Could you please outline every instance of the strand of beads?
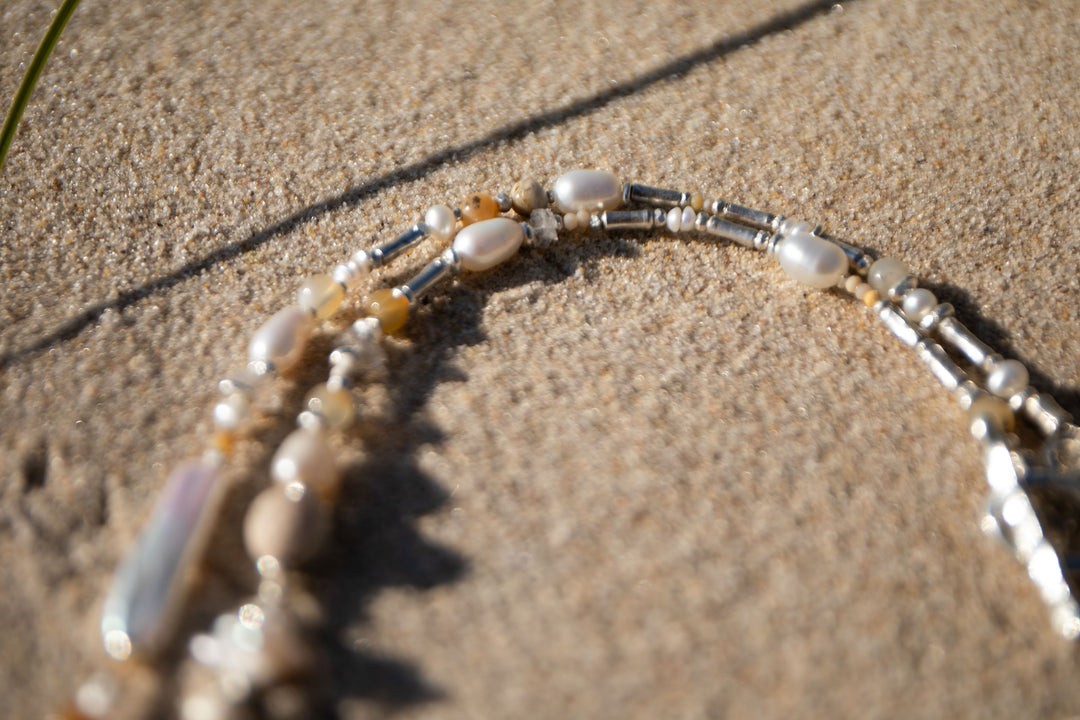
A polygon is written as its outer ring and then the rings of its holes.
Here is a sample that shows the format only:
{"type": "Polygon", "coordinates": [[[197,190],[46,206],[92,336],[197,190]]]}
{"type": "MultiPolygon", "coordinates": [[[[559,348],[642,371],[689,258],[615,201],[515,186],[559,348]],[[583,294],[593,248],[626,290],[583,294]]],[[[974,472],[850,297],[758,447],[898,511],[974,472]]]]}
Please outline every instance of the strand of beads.
{"type": "MultiPolygon", "coordinates": [[[[1019,361],[1001,358],[955,318],[952,309],[923,287],[903,262],[888,257],[875,262],[861,249],[831,237],[806,223],[693,193],[619,182],[614,174],[595,170],[576,170],[560,176],[549,192],[533,179],[521,179],[509,193],[469,195],[457,211],[440,204],[427,209],[423,219],[386,244],[357,252],[328,274],[309,278],[301,284],[295,304],[274,314],[252,335],[246,371],[219,384],[223,396],[213,410],[215,433],[205,456],[174,471],[142,537],[116,574],[101,623],[107,653],[120,661],[133,654],[151,657],[170,641],[186,568],[201,553],[222,495],[217,473],[249,419],[258,387],[269,377],[297,366],[318,321],[330,318],[367,275],[430,237],[450,246],[403,285],[373,291],[362,303],[368,316],[352,324],[329,357],[328,379],[311,390],[294,429],[276,449],[271,462],[271,484],[250,504],[243,525],[243,541],[261,579],[255,598],[217,619],[211,632],[192,638],[191,654],[209,674],[186,695],[180,711],[184,718],[220,718],[257,695],[312,671],[315,653],[303,640],[305,621],[289,581],[290,573],[317,551],[341,485],[327,433],[348,429],[356,414],[352,389],[355,380],[381,376],[387,363],[382,338],[403,328],[419,298],[461,271],[486,271],[510,259],[527,240],[540,245],[556,241],[560,231],[666,229],[672,233],[697,232],[774,255],[787,275],[811,288],[842,288],[873,310],[891,332],[908,345],[968,413],[969,428],[983,447],[991,493],[984,527],[1003,537],[1026,568],[1052,612],[1054,626],[1065,638],[1080,635],[1080,609],[1064,576],[1062,559],[1047,539],[1026,491],[1033,477],[1054,483],[1064,468],[1080,473],[1080,431],[1050,396],[1029,386],[1028,372],[1019,361]],[[1010,434],[1018,411],[1047,438],[1046,469],[1013,449],[1019,441],[1010,434]],[[971,364],[982,384],[950,357],[947,347],[971,364]],[[512,210],[526,222],[503,214],[512,210]]],[[[86,717],[105,716],[105,684],[95,681],[80,691],[80,712],[86,717]]]]}

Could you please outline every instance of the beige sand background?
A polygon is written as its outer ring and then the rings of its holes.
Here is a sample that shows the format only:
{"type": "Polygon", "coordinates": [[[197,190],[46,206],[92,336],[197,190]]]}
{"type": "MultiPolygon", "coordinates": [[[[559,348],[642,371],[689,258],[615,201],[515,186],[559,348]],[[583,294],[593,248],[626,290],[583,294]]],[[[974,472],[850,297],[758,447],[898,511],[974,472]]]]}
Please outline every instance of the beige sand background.
{"type": "MultiPolygon", "coordinates": [[[[1030,366],[1035,384],[1080,412],[1080,183],[1080,6],[1072,2],[865,0],[845,3],[761,2],[145,2],[83,2],[33,99],[0,181],[0,693],[6,718],[41,718],[102,661],[95,625],[111,570],[138,532],[171,466],[205,446],[216,380],[240,366],[249,333],[293,295],[299,279],[411,224],[426,205],[507,188],[523,173],[546,181],[573,167],[608,167],[625,179],[684,188],[814,220],[839,236],[904,259],[986,339],[1030,366]]],[[[1068,717],[1080,712],[1077,650],[1054,637],[1025,571],[977,530],[984,489],[980,459],[956,406],[917,361],[865,309],[841,295],[800,289],[762,255],[691,236],[583,234],[548,249],[530,248],[492,274],[462,277],[427,301],[394,349],[389,391],[368,390],[364,422],[339,443],[348,483],[332,548],[308,577],[325,610],[331,711],[343,718],[1068,717]]],[[[240,449],[231,501],[189,622],[202,625],[253,588],[253,574],[239,546],[239,521],[304,393],[326,370],[317,352],[240,449]]],[[[0,97],[7,103],[56,3],[8,0],[0,6],[0,97]]],[[[432,242],[372,281],[381,286],[407,277],[439,250],[432,242]]],[[[335,328],[359,314],[352,300],[335,328]]]]}

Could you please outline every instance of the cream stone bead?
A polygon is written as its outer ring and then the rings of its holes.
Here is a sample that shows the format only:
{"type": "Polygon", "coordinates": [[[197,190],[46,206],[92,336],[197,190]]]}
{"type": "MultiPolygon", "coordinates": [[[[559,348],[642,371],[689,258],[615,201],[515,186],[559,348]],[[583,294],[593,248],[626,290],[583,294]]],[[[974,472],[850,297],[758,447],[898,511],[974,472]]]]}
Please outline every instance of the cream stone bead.
{"type": "Polygon", "coordinates": [[[484,271],[499,264],[515,254],[524,240],[525,232],[520,223],[509,218],[500,217],[474,223],[462,229],[455,238],[453,248],[461,263],[462,268],[472,271],[484,271]]]}
{"type": "Polygon", "coordinates": [[[297,304],[312,313],[319,319],[325,319],[331,316],[340,306],[344,298],[344,288],[329,275],[318,275],[305,279],[297,295],[297,304]]]}
{"type": "Polygon", "coordinates": [[[254,334],[248,348],[248,360],[254,363],[266,363],[283,372],[293,367],[300,358],[310,334],[312,321],[311,315],[302,307],[295,305],[285,308],[269,318],[254,334]]]}
{"type": "Polygon", "coordinates": [[[867,276],[867,281],[882,297],[889,296],[889,291],[907,277],[911,276],[911,269],[903,262],[898,259],[890,257],[885,257],[876,261],[870,266],[867,276]]]}
{"type": "Polygon", "coordinates": [[[842,249],[834,244],[808,233],[797,232],[780,241],[776,254],[781,266],[787,274],[797,281],[818,288],[827,288],[837,285],[848,269],[848,259],[842,249]]]}
{"type": "Polygon", "coordinates": [[[457,219],[452,209],[445,205],[435,205],[428,209],[424,217],[424,222],[431,236],[440,242],[447,242],[453,237],[456,227],[457,219]]]}
{"type": "Polygon", "coordinates": [[[1007,359],[995,363],[993,367],[988,373],[986,383],[987,389],[993,394],[1001,398],[1007,399],[1026,388],[1029,381],[1029,374],[1025,366],[1017,360],[1007,359]]]}
{"type": "Polygon", "coordinates": [[[294,431],[281,443],[272,460],[271,467],[271,474],[276,481],[284,485],[299,483],[311,488],[325,499],[333,499],[337,493],[339,480],[332,453],[324,432],[317,429],[300,428],[294,431]]]}
{"type": "Polygon", "coordinates": [[[618,209],[622,203],[622,186],[615,174],[597,170],[575,170],[560,176],[555,182],[552,193],[557,207],[560,211],[566,213],[582,211],[595,212],[618,209]]]}

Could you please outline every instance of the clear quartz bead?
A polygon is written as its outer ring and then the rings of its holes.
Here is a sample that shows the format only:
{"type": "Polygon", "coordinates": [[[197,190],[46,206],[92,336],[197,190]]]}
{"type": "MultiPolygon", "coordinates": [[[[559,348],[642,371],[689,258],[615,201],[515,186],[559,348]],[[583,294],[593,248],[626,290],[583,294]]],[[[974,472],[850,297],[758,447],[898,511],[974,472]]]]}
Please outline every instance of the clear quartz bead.
{"type": "Polygon", "coordinates": [[[533,232],[534,243],[541,245],[545,245],[553,243],[558,240],[558,223],[555,215],[551,210],[545,209],[534,209],[529,212],[528,223],[533,232]]]}
{"type": "Polygon", "coordinates": [[[911,275],[911,270],[904,262],[896,258],[885,257],[876,261],[871,265],[867,274],[867,283],[883,297],[888,296],[890,291],[902,281],[911,275]]]}

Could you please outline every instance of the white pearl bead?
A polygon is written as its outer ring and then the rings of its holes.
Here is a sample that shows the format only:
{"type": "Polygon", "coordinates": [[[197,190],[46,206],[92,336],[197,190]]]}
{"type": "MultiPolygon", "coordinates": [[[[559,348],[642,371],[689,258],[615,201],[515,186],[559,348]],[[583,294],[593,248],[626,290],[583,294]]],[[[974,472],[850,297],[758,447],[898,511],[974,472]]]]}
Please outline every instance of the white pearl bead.
{"type": "Polygon", "coordinates": [[[462,229],[457,235],[453,243],[453,249],[459,258],[464,269],[472,271],[481,271],[489,269],[513,256],[524,240],[525,234],[521,224],[509,218],[499,217],[474,223],[462,229]]]}
{"type": "Polygon", "coordinates": [[[252,362],[264,362],[272,365],[279,371],[287,371],[300,359],[311,329],[311,316],[304,308],[295,305],[285,308],[272,316],[254,333],[248,348],[248,359],[252,362]]]}
{"type": "Polygon", "coordinates": [[[783,221],[778,229],[778,234],[784,237],[796,234],[812,234],[813,227],[810,223],[792,218],[788,218],[783,221]]]}
{"type": "Polygon", "coordinates": [[[902,304],[902,308],[905,314],[913,321],[918,322],[935,308],[938,302],[936,296],[930,291],[924,288],[918,288],[908,293],[904,298],[902,304]]]}
{"type": "Polygon", "coordinates": [[[560,176],[556,181],[553,188],[553,194],[557,208],[564,213],[584,210],[592,212],[617,209],[622,204],[622,186],[615,174],[597,170],[575,170],[560,176]]]}
{"type": "Polygon", "coordinates": [[[780,242],[776,253],[781,266],[787,274],[797,281],[818,288],[827,288],[836,285],[848,270],[848,260],[842,249],[832,243],[807,233],[797,233],[787,237],[780,242]]]}
{"type": "Polygon", "coordinates": [[[440,242],[447,242],[453,237],[457,221],[452,209],[445,205],[437,205],[428,209],[425,214],[424,221],[428,228],[430,235],[440,242]]]}
{"type": "Polygon", "coordinates": [[[1029,374],[1025,366],[1017,360],[1010,359],[996,362],[987,377],[987,389],[993,394],[1001,398],[1007,399],[1026,388],[1029,381],[1029,374]]]}
{"type": "Polygon", "coordinates": [[[577,229],[578,225],[577,213],[567,213],[563,218],[564,228],[568,231],[573,231],[577,229]]]}
{"type": "Polygon", "coordinates": [[[271,466],[271,474],[276,481],[285,485],[300,483],[313,489],[324,498],[332,498],[336,493],[338,485],[338,476],[333,459],[333,455],[322,430],[301,428],[292,432],[280,445],[273,458],[271,466]]]}
{"type": "Polygon", "coordinates": [[[668,211],[666,218],[666,227],[673,233],[679,232],[682,224],[682,214],[679,208],[673,208],[668,211]]]}
{"type": "Polygon", "coordinates": [[[890,257],[885,257],[874,262],[868,271],[867,280],[872,287],[883,297],[888,296],[890,290],[907,277],[911,275],[911,270],[905,263],[898,259],[890,257]]]}
{"type": "Polygon", "coordinates": [[[859,285],[862,283],[861,278],[857,275],[849,275],[844,282],[844,286],[848,293],[854,294],[859,285]]]}
{"type": "Polygon", "coordinates": [[[693,230],[695,226],[696,213],[690,206],[682,209],[681,220],[681,231],[686,231],[693,230]]]}

